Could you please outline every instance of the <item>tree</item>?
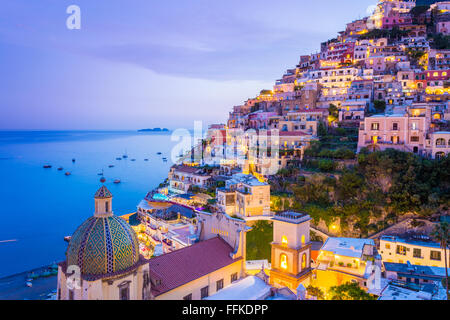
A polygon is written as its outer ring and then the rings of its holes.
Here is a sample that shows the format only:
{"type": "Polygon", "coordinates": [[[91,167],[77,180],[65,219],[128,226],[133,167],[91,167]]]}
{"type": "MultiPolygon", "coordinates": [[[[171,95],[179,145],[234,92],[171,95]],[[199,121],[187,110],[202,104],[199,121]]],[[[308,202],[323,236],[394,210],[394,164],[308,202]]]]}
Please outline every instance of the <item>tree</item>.
{"type": "Polygon", "coordinates": [[[330,122],[334,122],[338,121],[339,117],[339,111],[336,105],[332,104],[331,103],[328,109],[329,113],[329,118],[330,122]]]}
{"type": "Polygon", "coordinates": [[[325,296],[323,291],[320,288],[314,287],[311,285],[310,285],[306,288],[308,295],[313,296],[314,296],[319,300],[324,300],[325,296]]]}
{"type": "Polygon", "coordinates": [[[441,247],[444,251],[445,266],[446,276],[446,286],[447,300],[449,300],[449,286],[448,282],[447,255],[447,250],[449,242],[450,235],[449,234],[449,226],[448,222],[442,222],[435,226],[435,227],[433,231],[432,236],[439,242],[441,247]]]}
{"type": "Polygon", "coordinates": [[[270,244],[273,239],[273,226],[272,222],[265,221],[259,220],[255,224],[250,232],[247,233],[246,249],[247,253],[246,260],[256,260],[267,259],[270,263],[271,259],[271,246],[270,244]]]}
{"type": "Polygon", "coordinates": [[[331,296],[331,300],[375,300],[375,297],[361,289],[357,283],[349,282],[342,285],[338,286],[331,287],[330,292],[331,296]]]}
{"type": "Polygon", "coordinates": [[[386,102],[383,100],[375,100],[374,103],[374,107],[377,113],[384,113],[385,111],[386,106],[386,102]]]}

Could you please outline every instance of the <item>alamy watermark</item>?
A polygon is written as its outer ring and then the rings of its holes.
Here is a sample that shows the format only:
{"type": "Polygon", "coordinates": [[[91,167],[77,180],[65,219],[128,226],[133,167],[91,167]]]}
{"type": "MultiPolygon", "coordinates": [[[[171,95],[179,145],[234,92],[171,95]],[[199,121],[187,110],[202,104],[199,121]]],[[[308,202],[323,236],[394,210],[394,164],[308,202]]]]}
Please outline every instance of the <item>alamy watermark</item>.
{"type": "Polygon", "coordinates": [[[81,28],[81,10],[79,6],[77,5],[71,5],[67,7],[66,12],[69,16],[66,21],[66,27],[70,30],[80,30],[81,28]]]}

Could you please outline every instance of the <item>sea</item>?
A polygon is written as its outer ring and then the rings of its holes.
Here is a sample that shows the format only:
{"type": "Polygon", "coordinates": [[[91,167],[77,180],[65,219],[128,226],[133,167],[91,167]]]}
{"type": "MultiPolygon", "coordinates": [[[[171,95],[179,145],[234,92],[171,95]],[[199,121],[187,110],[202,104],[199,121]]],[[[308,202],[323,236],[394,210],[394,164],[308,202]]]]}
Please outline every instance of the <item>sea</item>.
{"type": "Polygon", "coordinates": [[[94,213],[94,194],[101,185],[101,172],[106,180],[105,184],[113,195],[112,207],[116,216],[135,212],[137,204],[143,199],[148,192],[156,188],[166,178],[171,165],[171,151],[177,142],[172,142],[170,133],[120,131],[0,131],[0,278],[47,265],[64,260],[67,244],[64,240],[65,236],[72,235],[76,228],[94,213]],[[49,170],[42,167],[47,164],[53,166],[49,170]],[[121,184],[115,184],[114,179],[121,179],[121,184]],[[115,160],[124,155],[129,156],[121,160],[115,160]],[[63,167],[63,171],[58,171],[57,167],[63,167]],[[162,157],[167,157],[168,161],[164,162],[162,157]],[[70,172],[69,177],[64,174],[70,172]]]}

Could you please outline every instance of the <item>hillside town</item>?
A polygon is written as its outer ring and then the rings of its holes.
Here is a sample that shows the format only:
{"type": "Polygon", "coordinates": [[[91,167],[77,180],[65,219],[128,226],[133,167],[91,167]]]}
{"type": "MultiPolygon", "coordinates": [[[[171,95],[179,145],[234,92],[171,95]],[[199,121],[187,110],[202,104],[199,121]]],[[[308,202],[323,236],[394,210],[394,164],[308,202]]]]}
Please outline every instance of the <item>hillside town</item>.
{"type": "Polygon", "coordinates": [[[450,1],[422,5],[413,0],[380,0],[371,16],[350,22],[335,38],[322,43],[315,54],[300,56],[298,64],[284,73],[271,88],[264,89],[256,96],[232,108],[226,123],[211,125],[202,139],[171,168],[166,181],[145,196],[138,205],[136,212],[119,218],[112,211],[112,193],[103,185],[95,195],[95,214],[81,225],[69,239],[65,261],[58,265],[57,300],[109,299],[120,300],[448,300],[449,235],[450,93],[450,1]],[[73,266],[78,266],[80,278],[73,276],[73,266]]]}

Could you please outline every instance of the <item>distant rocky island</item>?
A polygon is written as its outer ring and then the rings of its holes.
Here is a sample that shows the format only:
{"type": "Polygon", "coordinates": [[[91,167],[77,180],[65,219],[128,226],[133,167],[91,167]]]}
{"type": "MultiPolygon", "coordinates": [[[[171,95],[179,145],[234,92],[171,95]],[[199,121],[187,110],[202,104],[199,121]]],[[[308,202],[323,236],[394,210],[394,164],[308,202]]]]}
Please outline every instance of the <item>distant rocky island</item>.
{"type": "Polygon", "coordinates": [[[149,128],[147,129],[141,129],[137,131],[139,132],[169,132],[169,129],[165,128],[149,128]]]}

